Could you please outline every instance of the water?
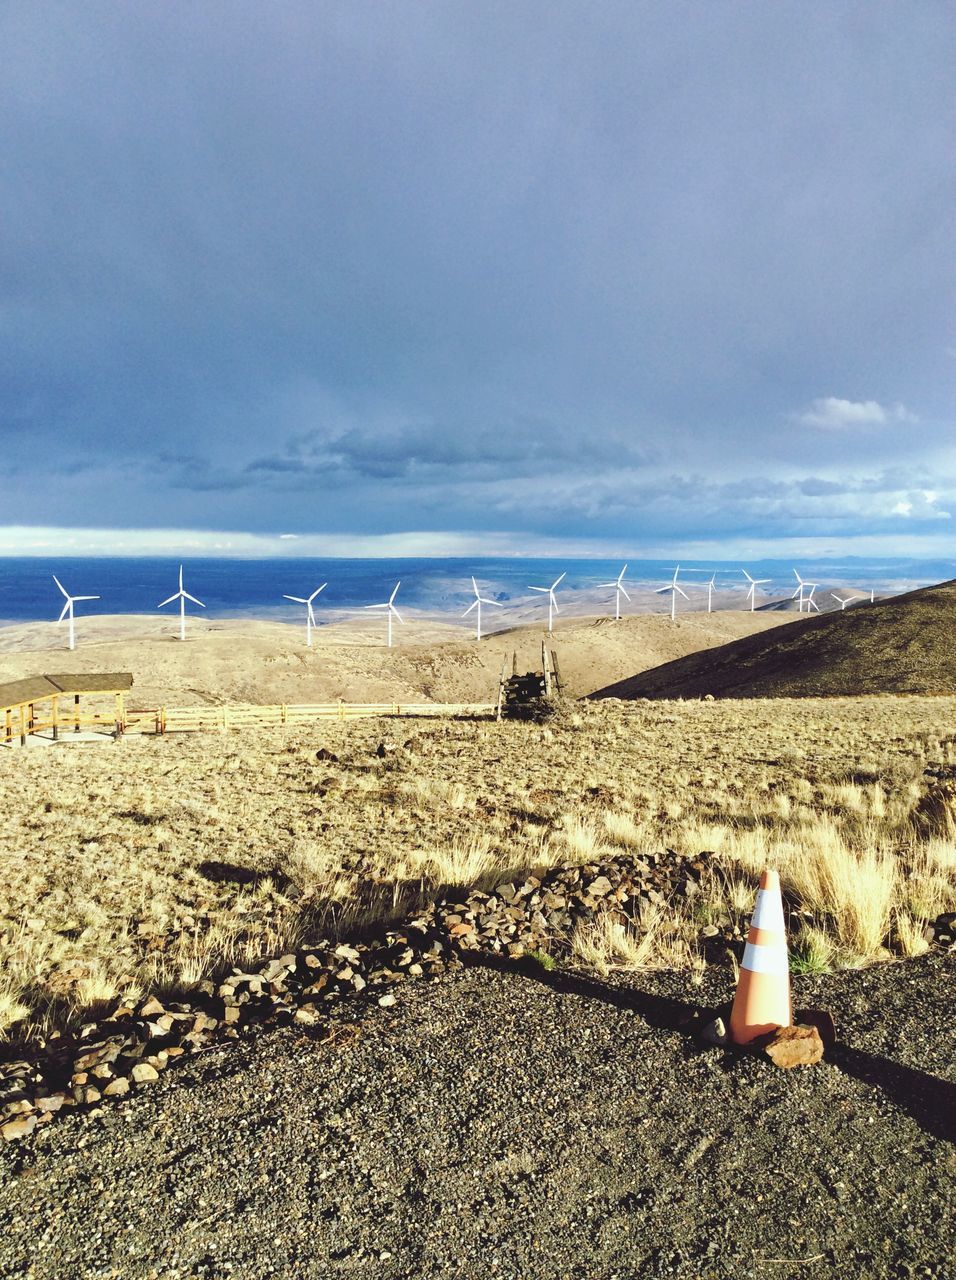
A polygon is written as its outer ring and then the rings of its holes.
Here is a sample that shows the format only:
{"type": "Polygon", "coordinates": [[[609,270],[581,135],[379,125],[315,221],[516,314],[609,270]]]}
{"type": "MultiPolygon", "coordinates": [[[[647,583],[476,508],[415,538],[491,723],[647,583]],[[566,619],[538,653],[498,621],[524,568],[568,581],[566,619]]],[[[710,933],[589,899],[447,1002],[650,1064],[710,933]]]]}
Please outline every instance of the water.
{"type": "MultiPolygon", "coordinates": [[[[324,580],[329,584],[317,603],[318,610],[348,610],[386,601],[397,579],[402,581],[396,605],[423,612],[457,615],[473,600],[470,579],[474,574],[483,594],[504,604],[530,604],[536,599],[528,585],[549,586],[560,573],[567,573],[558,591],[565,612],[575,612],[575,593],[580,607],[611,592],[596,592],[597,585],[615,579],[622,566],[621,560],[500,558],[266,559],[195,558],[184,561],[185,589],[206,603],[205,617],[297,618],[297,607],[281,600],[284,593],[306,597],[324,580]]],[[[55,620],[64,602],[51,578],[55,572],[69,592],[102,596],[78,606],[84,615],[155,612],[160,601],[177,591],[179,562],[165,558],[130,557],[42,558],[0,558],[0,624],[55,620]]],[[[885,595],[956,577],[956,560],[866,560],[850,558],[798,562],[802,575],[835,588],[850,587],[885,595]]],[[[701,588],[716,569],[718,589],[746,587],[739,561],[687,561],[681,563],[681,579],[689,589],[701,588]]],[[[772,579],[765,590],[770,597],[785,598],[794,588],[793,561],[752,560],[746,566],[753,577],[772,579]]],[[[629,562],[625,585],[646,591],[663,584],[673,574],[674,560],[636,560],[629,562]]]]}

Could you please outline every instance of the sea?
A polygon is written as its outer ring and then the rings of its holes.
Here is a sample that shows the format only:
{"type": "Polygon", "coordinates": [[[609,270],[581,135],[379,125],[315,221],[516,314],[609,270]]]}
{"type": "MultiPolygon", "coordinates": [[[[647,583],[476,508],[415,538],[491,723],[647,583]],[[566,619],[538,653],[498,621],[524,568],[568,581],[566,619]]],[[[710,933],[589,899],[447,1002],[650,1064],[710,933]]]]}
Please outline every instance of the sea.
{"type": "MultiPolygon", "coordinates": [[[[183,560],[185,589],[205,604],[205,617],[295,620],[297,607],[282,599],[284,595],[307,596],[323,582],[328,584],[317,602],[322,610],[339,613],[386,601],[397,581],[401,583],[395,605],[426,614],[459,616],[473,598],[472,576],[484,596],[505,605],[530,603],[535,597],[530,586],[549,586],[564,573],[558,592],[567,613],[579,612],[607,590],[599,585],[615,580],[622,569],[622,560],[497,557],[475,558],[301,558],[253,559],[197,557],[183,560]]],[[[54,573],[71,594],[100,596],[81,605],[83,615],[149,613],[178,589],[179,561],[164,557],[0,558],[0,625],[56,619],[64,602],[53,580],[54,573]]],[[[852,558],[807,560],[797,564],[802,576],[833,588],[888,595],[956,577],[956,560],[870,559],[852,558]]],[[[706,581],[715,573],[717,591],[746,591],[740,560],[681,561],[680,582],[705,594],[706,581]]],[[[787,600],[795,587],[793,560],[767,559],[746,562],[751,577],[770,580],[761,588],[760,601],[787,600]]],[[[674,560],[636,559],[628,562],[624,586],[643,596],[672,579],[674,560]]]]}

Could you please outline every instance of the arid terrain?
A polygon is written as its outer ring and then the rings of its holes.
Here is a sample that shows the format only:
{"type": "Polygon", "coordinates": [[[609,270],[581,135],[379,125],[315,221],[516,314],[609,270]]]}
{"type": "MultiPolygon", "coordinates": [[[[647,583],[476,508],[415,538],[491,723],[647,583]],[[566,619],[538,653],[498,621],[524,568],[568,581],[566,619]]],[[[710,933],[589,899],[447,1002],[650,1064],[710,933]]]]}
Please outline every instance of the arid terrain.
{"type": "MultiPolygon", "coordinates": [[[[953,1136],[941,1119],[952,1101],[951,960],[934,940],[933,923],[956,909],[956,696],[561,701],[545,722],[380,719],[267,732],[148,736],[0,753],[0,1018],[9,1051],[151,993],[164,998],[324,936],[347,940],[417,910],[451,886],[484,887],[565,864],[595,864],[616,854],[708,855],[703,890],[555,936],[535,975],[480,969],[408,987],[393,1014],[356,999],[333,1013],[325,1045],[295,1029],[262,1032],[208,1052],[122,1103],[84,1109],[5,1151],[0,1275],[75,1276],[302,1276],[683,1276],[943,1276],[952,1244],[953,1136]],[[832,1010],[843,1038],[823,1067],[777,1076],[769,1065],[702,1052],[682,1033],[679,1010],[728,1000],[759,870],[779,866],[787,904],[796,999],[832,1010]],[[55,1198],[67,1233],[43,1229],[34,1206],[55,1198]],[[129,1235],[117,1235],[114,1190],[125,1185],[129,1235]],[[767,1236],[747,1209],[764,1197],[767,1236]],[[154,1203],[162,1203],[160,1239],[150,1230],[154,1203]]],[[[2,678],[48,669],[132,669],[143,703],[340,697],[493,698],[502,657],[517,648],[520,669],[536,665],[541,631],[514,632],[477,645],[420,636],[390,652],[351,640],[301,652],[285,629],[236,623],[196,630],[189,641],[104,637],[69,658],[43,650],[4,653],[2,678]]],[[[563,624],[552,641],[570,692],[585,696],[649,664],[780,621],[761,614],[563,624]]]]}
{"type": "Polygon", "coordinates": [[[690,654],[609,685],[598,696],[683,698],[709,695],[731,698],[908,693],[913,695],[956,692],[956,649],[951,640],[956,620],[956,582],[947,582],[875,602],[858,604],[846,610],[805,616],[768,634],[755,633],[724,645],[719,651],[690,654]]]}

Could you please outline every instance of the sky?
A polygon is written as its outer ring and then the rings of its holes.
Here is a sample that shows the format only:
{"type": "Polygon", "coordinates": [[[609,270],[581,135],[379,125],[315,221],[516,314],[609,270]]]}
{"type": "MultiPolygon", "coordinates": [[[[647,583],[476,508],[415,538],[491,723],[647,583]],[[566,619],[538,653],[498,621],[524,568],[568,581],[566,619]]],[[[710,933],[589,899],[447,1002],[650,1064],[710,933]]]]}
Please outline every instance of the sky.
{"type": "Polygon", "coordinates": [[[956,12],[947,0],[919,4],[542,0],[313,0],[75,4],[37,0],[0,6],[0,553],[214,551],[237,554],[832,554],[956,554],[956,75],[956,12]]]}

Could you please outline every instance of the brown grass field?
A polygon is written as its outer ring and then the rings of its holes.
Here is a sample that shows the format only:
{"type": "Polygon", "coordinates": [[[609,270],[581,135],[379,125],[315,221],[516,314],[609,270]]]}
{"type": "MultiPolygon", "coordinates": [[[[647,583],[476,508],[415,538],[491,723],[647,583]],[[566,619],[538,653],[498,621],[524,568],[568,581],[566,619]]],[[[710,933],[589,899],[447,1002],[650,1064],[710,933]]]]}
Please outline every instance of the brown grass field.
{"type": "Polygon", "coordinates": [[[953,770],[956,697],[883,697],[836,699],[576,703],[547,723],[367,721],[247,737],[231,732],[0,753],[0,1026],[17,1038],[82,1015],[122,995],[191,984],[223,967],[287,949],[310,934],[353,929],[371,920],[403,913],[444,884],[488,883],[513,870],[599,858],[606,849],[713,851],[723,872],[706,899],[573,940],[575,957],[594,968],[661,966],[700,969],[697,935],[707,921],[744,920],[752,905],[755,875],[764,864],[779,865],[787,892],[805,909],[805,925],[793,941],[795,963],[811,969],[860,964],[921,951],[923,922],[956,905],[956,834],[948,805],[927,802],[928,769],[953,770]],[[338,759],[316,759],[322,746],[338,759]]]}

